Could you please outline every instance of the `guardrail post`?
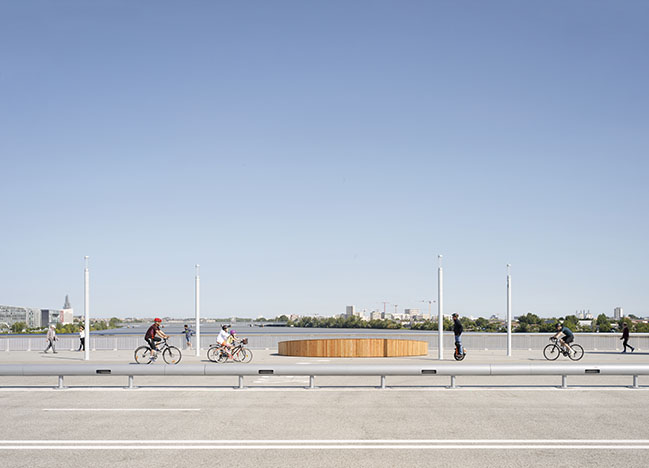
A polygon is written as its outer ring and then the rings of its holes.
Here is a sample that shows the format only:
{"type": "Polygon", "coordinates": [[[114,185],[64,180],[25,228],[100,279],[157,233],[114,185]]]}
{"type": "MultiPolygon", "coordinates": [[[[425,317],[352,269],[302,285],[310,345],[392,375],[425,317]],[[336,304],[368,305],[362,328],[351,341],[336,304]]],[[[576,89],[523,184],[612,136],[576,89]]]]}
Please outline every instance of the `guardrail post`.
{"type": "Polygon", "coordinates": [[[238,378],[239,385],[238,386],[239,389],[243,389],[244,387],[244,379],[243,375],[239,375],[238,378]]]}
{"type": "Polygon", "coordinates": [[[451,384],[449,388],[453,389],[457,388],[456,385],[456,376],[452,375],[451,378],[451,384]]]}
{"type": "Polygon", "coordinates": [[[566,389],[564,388],[568,388],[567,383],[567,375],[562,375],[562,383],[561,388],[566,389]]]}
{"type": "Polygon", "coordinates": [[[58,377],[58,384],[57,388],[59,389],[63,389],[65,388],[64,383],[64,376],[60,375],[58,377]]]}
{"type": "Polygon", "coordinates": [[[130,375],[128,377],[128,387],[129,389],[133,389],[137,387],[134,386],[134,376],[130,375]]]}
{"type": "Polygon", "coordinates": [[[310,376],[309,377],[309,389],[314,389],[315,387],[314,383],[315,379],[316,378],[312,375],[310,376]]]}
{"type": "Polygon", "coordinates": [[[381,384],[380,388],[383,389],[387,388],[386,387],[386,377],[387,376],[383,375],[381,377],[381,384]]]}
{"type": "Polygon", "coordinates": [[[633,384],[632,388],[639,388],[638,381],[638,375],[633,375],[633,384]]]}

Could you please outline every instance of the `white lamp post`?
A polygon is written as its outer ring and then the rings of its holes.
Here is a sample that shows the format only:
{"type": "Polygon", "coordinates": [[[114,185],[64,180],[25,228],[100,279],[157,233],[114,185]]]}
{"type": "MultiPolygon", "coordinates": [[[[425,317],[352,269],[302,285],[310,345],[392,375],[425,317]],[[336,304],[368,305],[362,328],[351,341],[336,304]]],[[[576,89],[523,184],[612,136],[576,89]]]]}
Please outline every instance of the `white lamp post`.
{"type": "Polygon", "coordinates": [[[441,360],[443,359],[443,281],[442,258],[441,253],[438,257],[439,266],[438,267],[438,359],[441,360]]]}
{"type": "Polygon", "coordinates": [[[512,332],[511,328],[512,320],[511,295],[511,276],[510,271],[511,265],[507,263],[507,283],[506,281],[507,289],[507,356],[510,357],[512,356],[512,332]]]}
{"type": "Polygon", "coordinates": [[[89,256],[85,256],[84,259],[85,263],[84,276],[84,302],[85,336],[85,347],[84,360],[90,360],[90,320],[89,315],[90,311],[89,296],[89,271],[88,264],[89,256]]]}
{"type": "Polygon", "coordinates": [[[200,329],[200,273],[199,271],[200,265],[196,263],[195,267],[196,271],[195,276],[195,309],[196,331],[196,356],[200,357],[201,348],[200,347],[201,340],[200,329]]]}

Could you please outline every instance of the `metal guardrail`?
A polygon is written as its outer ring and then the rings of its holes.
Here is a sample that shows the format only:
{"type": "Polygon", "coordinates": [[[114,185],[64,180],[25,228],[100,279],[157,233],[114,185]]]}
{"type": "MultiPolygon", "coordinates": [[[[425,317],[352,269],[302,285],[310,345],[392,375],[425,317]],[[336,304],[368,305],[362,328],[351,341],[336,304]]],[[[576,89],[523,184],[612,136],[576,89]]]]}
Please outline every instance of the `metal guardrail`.
{"type": "Polygon", "coordinates": [[[632,388],[639,388],[638,379],[639,375],[649,375],[649,365],[601,364],[582,365],[578,364],[487,364],[465,365],[458,364],[442,365],[342,365],[338,364],[286,365],[262,365],[240,364],[225,365],[203,364],[169,365],[147,365],[125,364],[105,365],[93,364],[50,365],[32,364],[0,364],[0,376],[58,376],[58,388],[64,389],[64,376],[128,376],[128,388],[136,388],[134,384],[134,376],[238,376],[240,382],[236,388],[244,389],[244,376],[274,375],[279,376],[310,376],[309,389],[315,388],[315,376],[377,376],[381,378],[380,388],[386,389],[386,376],[449,376],[451,380],[449,388],[457,388],[456,376],[562,376],[562,388],[567,388],[567,377],[589,375],[616,376],[633,376],[632,388]]]}

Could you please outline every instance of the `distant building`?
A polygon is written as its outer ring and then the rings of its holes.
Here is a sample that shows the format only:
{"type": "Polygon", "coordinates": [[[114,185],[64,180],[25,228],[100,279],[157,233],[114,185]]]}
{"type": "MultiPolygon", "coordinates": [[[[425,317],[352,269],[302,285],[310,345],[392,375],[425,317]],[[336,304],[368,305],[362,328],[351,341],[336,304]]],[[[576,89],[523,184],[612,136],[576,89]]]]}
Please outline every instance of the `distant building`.
{"type": "Polygon", "coordinates": [[[576,315],[577,319],[582,320],[591,320],[593,319],[593,315],[591,314],[589,310],[583,310],[579,311],[576,311],[576,315]]]}
{"type": "Polygon", "coordinates": [[[373,320],[379,320],[382,318],[381,315],[383,313],[379,312],[381,311],[375,310],[370,313],[370,319],[373,320]]]}
{"type": "Polygon", "coordinates": [[[621,307],[616,307],[614,310],[614,318],[615,320],[619,320],[623,318],[624,316],[623,308],[621,307]]]}
{"type": "Polygon", "coordinates": [[[355,315],[355,306],[353,305],[349,305],[351,306],[346,306],[346,311],[345,316],[350,317],[355,315]]]}
{"type": "Polygon", "coordinates": [[[25,322],[28,328],[44,328],[53,323],[72,323],[73,319],[71,308],[68,312],[62,309],[42,309],[14,306],[0,305],[0,322],[5,324],[10,327],[14,324],[20,322],[25,322]]]}
{"type": "Polygon", "coordinates": [[[63,324],[69,324],[73,323],[74,319],[73,313],[74,311],[70,304],[68,295],[66,295],[64,303],[63,308],[60,312],[60,322],[63,324]]]}
{"type": "Polygon", "coordinates": [[[406,316],[406,320],[417,321],[419,321],[424,320],[424,316],[421,314],[420,309],[415,308],[413,309],[405,309],[404,311],[406,316]]]}

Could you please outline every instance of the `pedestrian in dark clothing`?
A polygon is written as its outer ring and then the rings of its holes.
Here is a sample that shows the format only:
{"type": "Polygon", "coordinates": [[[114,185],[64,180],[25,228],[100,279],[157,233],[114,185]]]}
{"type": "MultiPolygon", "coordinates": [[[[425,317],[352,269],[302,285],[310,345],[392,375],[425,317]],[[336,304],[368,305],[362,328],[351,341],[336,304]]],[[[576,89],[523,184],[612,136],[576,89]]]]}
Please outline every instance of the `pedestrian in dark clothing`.
{"type": "Polygon", "coordinates": [[[456,344],[457,354],[461,356],[464,354],[464,350],[462,346],[461,335],[463,331],[463,327],[460,321],[457,313],[453,313],[452,318],[453,318],[454,326],[455,346],[456,344]]]}
{"type": "Polygon", "coordinates": [[[624,349],[621,353],[626,353],[626,349],[628,346],[631,350],[631,352],[633,352],[635,348],[630,345],[628,345],[629,335],[629,331],[627,323],[624,323],[623,328],[622,337],[619,339],[623,340],[623,343],[624,349]]]}

